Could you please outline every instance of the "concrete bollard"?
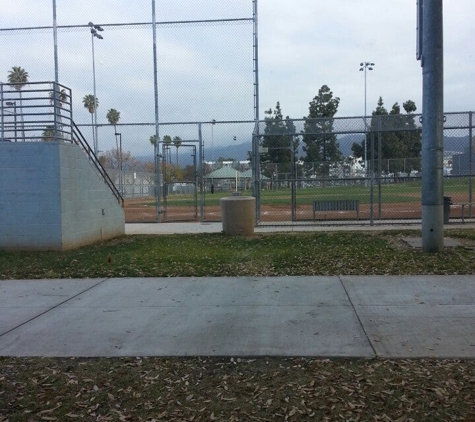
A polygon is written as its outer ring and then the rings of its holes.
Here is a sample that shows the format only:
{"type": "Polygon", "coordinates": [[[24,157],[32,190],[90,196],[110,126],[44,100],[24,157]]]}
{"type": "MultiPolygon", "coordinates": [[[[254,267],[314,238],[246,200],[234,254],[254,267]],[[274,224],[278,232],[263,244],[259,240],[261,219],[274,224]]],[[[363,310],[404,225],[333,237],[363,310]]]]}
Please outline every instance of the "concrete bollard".
{"type": "Polygon", "coordinates": [[[248,196],[234,196],[232,197],[227,197],[221,198],[220,203],[223,228],[223,233],[231,235],[236,235],[251,236],[254,234],[255,216],[255,198],[248,196]]]}

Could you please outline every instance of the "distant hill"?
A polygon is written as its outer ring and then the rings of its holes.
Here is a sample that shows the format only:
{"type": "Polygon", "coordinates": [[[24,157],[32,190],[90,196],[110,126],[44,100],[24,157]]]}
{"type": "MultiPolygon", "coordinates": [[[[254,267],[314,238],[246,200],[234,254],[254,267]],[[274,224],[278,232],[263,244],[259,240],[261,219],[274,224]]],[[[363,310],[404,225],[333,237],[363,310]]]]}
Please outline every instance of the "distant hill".
{"type": "MultiPolygon", "coordinates": [[[[251,151],[252,144],[251,141],[247,142],[225,146],[214,146],[213,149],[205,147],[205,161],[215,161],[221,157],[225,159],[230,158],[240,161],[247,160],[248,158],[248,151],[251,151]]],[[[191,156],[192,150],[191,148],[180,148],[178,155],[178,159],[180,166],[192,165],[193,161],[193,157],[191,156]]],[[[153,155],[140,155],[134,157],[141,162],[153,162],[153,155]]],[[[176,161],[176,150],[172,148],[171,158],[173,163],[176,161]]]]}
{"type": "MultiPolygon", "coordinates": [[[[469,146],[469,135],[461,137],[449,136],[444,136],[443,142],[444,150],[454,152],[464,152],[469,146]]],[[[360,134],[353,134],[349,135],[345,135],[338,137],[339,147],[344,157],[348,156],[353,154],[351,148],[354,142],[361,143],[363,140],[364,135],[360,134]]]]}
{"type": "MultiPolygon", "coordinates": [[[[248,156],[248,151],[251,151],[252,145],[250,141],[242,143],[223,146],[214,146],[212,150],[205,147],[205,161],[215,161],[221,157],[225,159],[232,158],[239,161],[247,160],[248,156]]],[[[469,147],[469,135],[461,137],[449,136],[444,136],[444,150],[454,152],[463,152],[469,147]]],[[[338,136],[338,141],[342,154],[346,157],[353,154],[351,148],[354,142],[362,143],[363,138],[363,134],[351,134],[338,136]]],[[[178,158],[181,166],[189,165],[193,163],[193,159],[191,155],[191,149],[183,149],[178,158]]],[[[153,162],[153,155],[137,156],[135,158],[142,162],[153,162]]],[[[172,161],[176,160],[176,151],[172,150],[172,161]]],[[[299,149],[299,157],[303,155],[302,143],[299,149]]]]}

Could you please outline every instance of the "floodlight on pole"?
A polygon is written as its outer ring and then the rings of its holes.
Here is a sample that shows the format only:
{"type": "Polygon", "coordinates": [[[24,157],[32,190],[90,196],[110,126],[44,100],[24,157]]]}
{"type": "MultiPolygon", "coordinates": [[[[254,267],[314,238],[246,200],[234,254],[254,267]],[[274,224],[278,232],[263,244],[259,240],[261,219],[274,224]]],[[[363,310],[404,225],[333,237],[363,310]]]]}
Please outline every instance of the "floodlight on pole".
{"type": "Polygon", "coordinates": [[[368,62],[361,62],[359,71],[364,71],[364,116],[365,128],[364,151],[364,160],[365,172],[367,175],[367,129],[368,127],[366,115],[367,117],[367,71],[372,71],[376,63],[368,62]]]}
{"type": "Polygon", "coordinates": [[[97,156],[98,150],[98,139],[97,118],[97,102],[96,89],[95,66],[95,59],[94,42],[94,38],[103,39],[103,36],[98,33],[98,31],[103,31],[102,27],[98,25],[94,25],[91,21],[87,24],[90,28],[92,44],[92,51],[93,73],[93,85],[94,107],[94,137],[93,141],[94,147],[94,152],[97,156]]]}

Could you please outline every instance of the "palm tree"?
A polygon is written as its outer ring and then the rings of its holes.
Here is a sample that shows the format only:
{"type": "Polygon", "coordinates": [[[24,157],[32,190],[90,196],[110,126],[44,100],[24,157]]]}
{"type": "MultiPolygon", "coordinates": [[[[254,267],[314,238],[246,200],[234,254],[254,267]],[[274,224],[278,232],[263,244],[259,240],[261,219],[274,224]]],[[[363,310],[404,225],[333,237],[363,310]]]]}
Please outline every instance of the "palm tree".
{"type": "MultiPolygon", "coordinates": [[[[60,90],[58,94],[57,99],[58,104],[57,104],[59,108],[62,108],[64,102],[66,102],[67,98],[67,94],[64,88],[60,90]]],[[[54,103],[54,90],[49,93],[50,103],[52,106],[54,103]]]]}
{"type": "Polygon", "coordinates": [[[20,110],[22,125],[22,130],[23,140],[25,140],[24,119],[22,108],[22,99],[21,90],[23,86],[27,84],[29,80],[29,75],[27,71],[20,66],[13,66],[12,69],[8,73],[8,83],[14,84],[14,88],[19,91],[20,101],[20,110]]]}
{"type": "MultiPolygon", "coordinates": [[[[68,97],[68,96],[65,89],[63,87],[57,94],[58,119],[59,125],[61,127],[62,127],[61,122],[62,121],[61,116],[61,111],[63,104],[67,101],[68,97]]],[[[53,107],[54,105],[54,87],[53,89],[49,94],[50,103],[53,107]]],[[[54,110],[54,114],[56,114],[56,110],[54,110]]],[[[61,131],[61,136],[62,138],[63,134],[61,131]]],[[[54,125],[53,128],[54,130],[54,125]]]]}
{"type": "Polygon", "coordinates": [[[45,141],[54,141],[55,139],[55,130],[54,125],[49,125],[47,126],[46,126],[42,134],[42,140],[45,141]]]}
{"type": "Polygon", "coordinates": [[[87,94],[89,95],[85,95],[83,99],[83,103],[84,107],[88,110],[91,115],[92,129],[93,137],[93,141],[94,151],[96,151],[96,144],[94,126],[94,117],[93,119],[94,112],[98,106],[99,102],[97,98],[93,95],[91,94],[87,94]]]}
{"type": "Polygon", "coordinates": [[[108,110],[106,117],[109,123],[114,126],[114,132],[116,140],[116,149],[118,152],[119,148],[118,141],[116,133],[117,133],[116,126],[120,119],[120,112],[115,109],[112,108],[108,110]]]}
{"type": "MultiPolygon", "coordinates": [[[[163,143],[167,146],[171,146],[170,145],[172,141],[172,140],[171,136],[167,135],[165,135],[163,139],[163,143]]],[[[155,145],[156,143],[156,135],[153,135],[149,138],[151,145],[155,145]]]]}
{"type": "Polygon", "coordinates": [[[9,83],[14,84],[14,88],[18,91],[21,91],[22,87],[27,84],[29,80],[29,75],[27,71],[21,67],[19,66],[14,66],[11,68],[13,69],[8,72],[8,79],[9,83]]]}
{"type": "Polygon", "coordinates": [[[176,148],[176,166],[178,170],[178,149],[181,145],[182,143],[182,139],[180,137],[176,136],[173,138],[173,142],[176,148]]]}

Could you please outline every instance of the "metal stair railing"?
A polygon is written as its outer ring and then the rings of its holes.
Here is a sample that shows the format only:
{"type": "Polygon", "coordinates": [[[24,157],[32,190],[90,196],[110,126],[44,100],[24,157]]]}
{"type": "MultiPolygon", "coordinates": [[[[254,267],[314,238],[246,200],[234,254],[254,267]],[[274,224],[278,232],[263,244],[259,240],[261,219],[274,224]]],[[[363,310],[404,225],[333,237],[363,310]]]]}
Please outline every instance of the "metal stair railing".
{"type": "Polygon", "coordinates": [[[72,139],[74,143],[83,148],[84,152],[88,155],[89,160],[99,173],[114,195],[123,209],[124,205],[124,198],[116,187],[106,171],[93,151],[83,135],[80,130],[74,122],[72,122],[72,131],[73,135],[72,139]]]}

